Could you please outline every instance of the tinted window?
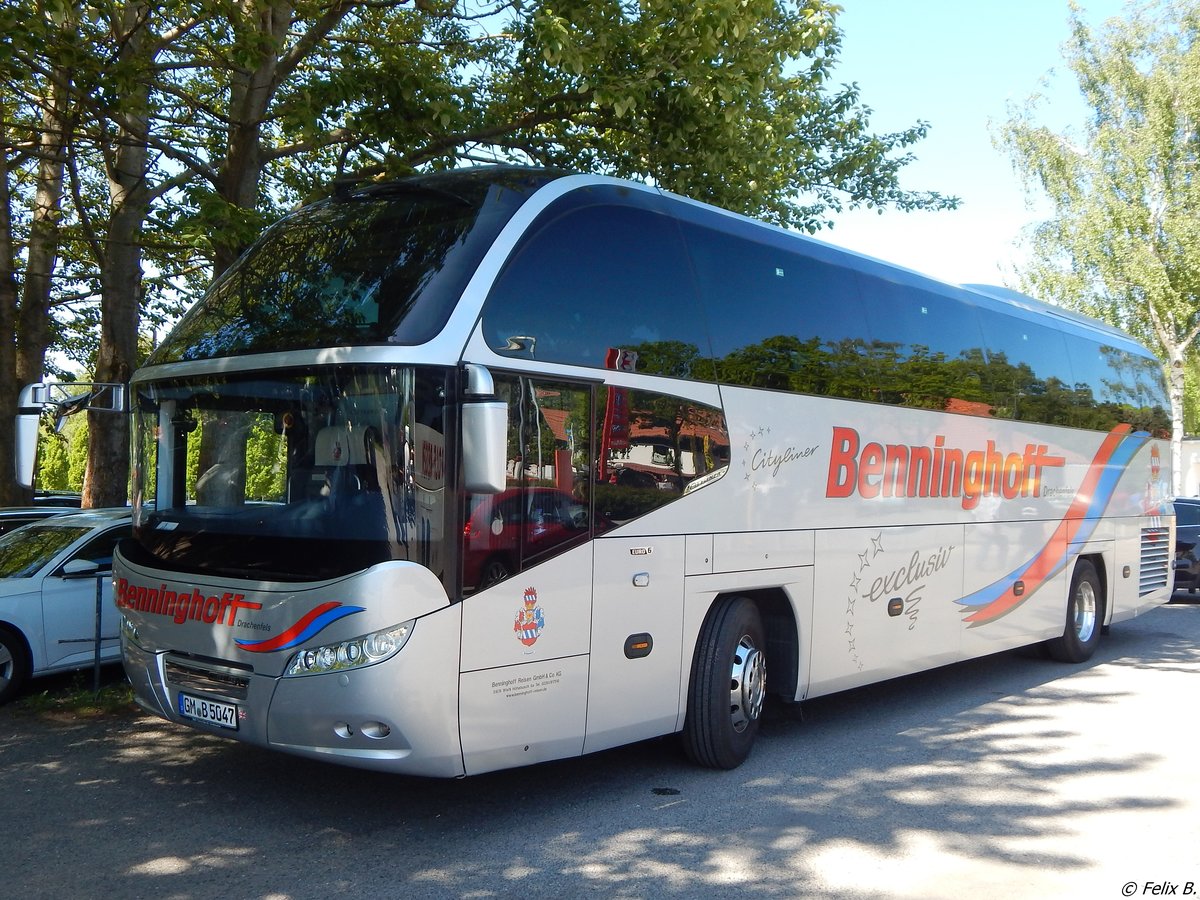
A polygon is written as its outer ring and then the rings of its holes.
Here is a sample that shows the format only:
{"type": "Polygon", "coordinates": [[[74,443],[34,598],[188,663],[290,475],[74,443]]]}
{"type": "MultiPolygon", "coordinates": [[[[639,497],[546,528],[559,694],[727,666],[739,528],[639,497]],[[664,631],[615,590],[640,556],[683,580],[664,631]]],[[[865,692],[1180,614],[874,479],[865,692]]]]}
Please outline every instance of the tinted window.
{"type": "Polygon", "coordinates": [[[993,397],[994,413],[998,417],[1063,425],[1075,424],[1076,419],[1075,377],[1070,365],[1065,339],[1062,333],[1019,317],[993,312],[983,314],[982,323],[987,348],[988,368],[987,373],[993,397]]]}
{"type": "Polygon", "coordinates": [[[920,287],[865,274],[859,277],[866,309],[868,327],[872,335],[868,364],[871,381],[877,386],[879,402],[930,409],[988,414],[991,399],[983,384],[983,342],[977,309],[963,300],[920,287]]]}
{"type": "Polygon", "coordinates": [[[552,205],[514,251],[489,295],[483,314],[484,334],[490,346],[501,355],[602,368],[611,367],[610,351],[621,349],[637,352],[636,371],[708,380],[712,378],[707,337],[697,311],[692,280],[676,222],[653,208],[659,198],[626,191],[623,206],[610,202],[615,189],[600,188],[573,192],[552,205]]]}
{"type": "Polygon", "coordinates": [[[795,239],[763,229],[753,228],[753,234],[743,234],[746,222],[709,216],[712,222],[686,222],[683,228],[713,344],[721,382],[799,392],[865,398],[871,393],[864,381],[865,322],[856,288],[849,271],[799,252],[795,239]]]}
{"type": "Polygon", "coordinates": [[[112,561],[115,547],[122,539],[130,537],[132,533],[132,524],[127,524],[122,527],[111,530],[91,540],[82,548],[72,555],[72,559],[85,560],[97,563],[101,571],[109,571],[112,567],[112,561]]]}
{"type": "Polygon", "coordinates": [[[592,387],[587,385],[532,380],[513,376],[496,378],[496,394],[506,402],[509,414],[507,488],[496,495],[470,495],[467,500],[462,550],[462,581],[465,594],[482,589],[520,572],[525,567],[587,539],[591,533],[591,457],[592,387]]]}
{"type": "Polygon", "coordinates": [[[1195,526],[1200,525],[1200,505],[1176,502],[1174,508],[1178,526],[1195,526]]]}
{"type": "Polygon", "coordinates": [[[1169,434],[1170,420],[1163,400],[1162,369],[1156,360],[1134,355],[1125,350],[1081,337],[1067,341],[1072,367],[1077,381],[1076,390],[1078,424],[1082,427],[1107,430],[1121,423],[1128,423],[1155,434],[1169,434]]]}
{"type": "Polygon", "coordinates": [[[26,528],[14,531],[0,537],[0,578],[29,577],[89,530],[86,526],[57,527],[51,524],[31,524],[26,528]]]}
{"type": "Polygon", "coordinates": [[[690,493],[720,477],[730,461],[730,440],[721,410],[674,396],[608,386],[600,392],[598,418],[597,485],[595,493],[597,529],[613,528],[690,493]]]}
{"type": "Polygon", "coordinates": [[[428,340],[440,331],[480,260],[506,222],[533,189],[549,180],[545,174],[534,176],[519,170],[480,170],[476,173],[451,173],[378,186],[312,205],[274,225],[185,316],[151,358],[151,363],[209,358],[233,354],[385,342],[415,344],[428,340]]]}
{"type": "Polygon", "coordinates": [[[582,542],[692,493],[720,477],[729,465],[730,449],[728,433],[721,410],[676,397],[628,389],[500,375],[496,380],[497,395],[506,402],[509,412],[507,486],[497,495],[471,495],[466,498],[462,553],[462,587],[465,595],[489,587],[582,542]]]}

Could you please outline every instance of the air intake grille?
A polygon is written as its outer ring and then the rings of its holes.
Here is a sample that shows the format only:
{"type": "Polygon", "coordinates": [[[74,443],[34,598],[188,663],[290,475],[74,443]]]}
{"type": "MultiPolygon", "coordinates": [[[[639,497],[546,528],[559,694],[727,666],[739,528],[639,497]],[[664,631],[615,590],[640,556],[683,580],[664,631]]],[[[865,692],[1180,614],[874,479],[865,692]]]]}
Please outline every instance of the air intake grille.
{"type": "Polygon", "coordinates": [[[165,663],[165,672],[167,681],[186,690],[215,694],[228,699],[243,700],[247,697],[248,691],[249,679],[234,672],[199,666],[192,662],[184,663],[167,659],[165,663]]]}
{"type": "Polygon", "coordinates": [[[1139,577],[1139,595],[1143,596],[1167,586],[1169,578],[1171,551],[1169,544],[1169,530],[1160,527],[1142,528],[1141,535],[1141,561],[1139,577]]]}

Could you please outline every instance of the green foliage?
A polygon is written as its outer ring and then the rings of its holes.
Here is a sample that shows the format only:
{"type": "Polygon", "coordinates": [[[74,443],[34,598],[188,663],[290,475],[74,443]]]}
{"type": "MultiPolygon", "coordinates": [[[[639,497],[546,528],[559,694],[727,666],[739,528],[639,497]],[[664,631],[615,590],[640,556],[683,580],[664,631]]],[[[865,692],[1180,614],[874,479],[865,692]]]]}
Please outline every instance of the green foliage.
{"type": "Polygon", "coordinates": [[[246,447],[246,464],[247,480],[245,495],[247,500],[278,500],[286,495],[286,441],[282,434],[276,432],[269,422],[260,418],[255,420],[248,432],[246,447]]]}
{"type": "MultiPolygon", "coordinates": [[[[84,3],[79,0],[0,0],[0,107],[4,160],[10,194],[12,246],[27,247],[39,204],[48,211],[54,258],[49,334],[0,334],[32,352],[34,369],[48,345],[82,368],[95,358],[102,317],[108,340],[165,327],[263,228],[286,210],[326,191],[335,176],[354,173],[372,178],[488,161],[510,160],[627,176],[792,227],[815,231],[837,210],[858,205],[937,209],[955,206],[953,197],[900,190],[896,177],[928,127],[922,122],[895,134],[873,134],[855,85],[836,87],[831,79],[840,45],[836,6],[824,0],[645,0],[637,5],[610,0],[469,0],[460,4],[431,0],[293,0],[287,3],[230,0],[84,3]],[[37,144],[47,137],[62,148],[61,187],[48,202],[36,198],[55,181],[37,144]],[[140,285],[117,276],[132,268],[142,271],[140,285]],[[61,107],[61,121],[47,125],[46,110],[61,107]]],[[[137,361],[106,358],[104,371],[121,371],[137,361]]],[[[13,259],[18,282],[27,278],[26,256],[13,259]]],[[[16,391],[6,371],[0,391],[16,391]]]]}
{"type": "Polygon", "coordinates": [[[1072,36],[1066,47],[1066,60],[1088,105],[1089,118],[1081,132],[1056,133],[1037,122],[1039,96],[1014,111],[998,136],[1032,191],[1046,194],[1053,206],[1053,216],[1033,231],[1031,263],[1021,276],[1026,291],[1124,327],[1155,350],[1166,363],[1174,415],[1176,448],[1185,423],[1184,367],[1200,332],[1200,195],[1200,23],[1200,2],[1184,0],[1130,7],[1127,19],[1111,19],[1095,33],[1084,24],[1080,10],[1072,6],[1072,36]]]}
{"type": "Polygon", "coordinates": [[[75,673],[65,685],[55,681],[49,689],[30,691],[14,702],[17,713],[29,715],[64,715],[93,718],[129,713],[136,711],[132,686],[123,676],[117,681],[112,674],[113,667],[108,665],[102,673],[102,681],[97,691],[91,671],[75,673]]]}
{"type": "Polygon", "coordinates": [[[536,6],[510,26],[520,45],[519,64],[505,72],[492,90],[499,101],[487,116],[520,124],[507,146],[545,165],[595,170],[655,182],[668,189],[787,226],[813,231],[844,206],[894,204],[902,208],[948,208],[957,201],[934,193],[906,193],[897,188],[896,173],[910,158],[900,153],[926,134],[923,122],[898,134],[872,135],[855,86],[832,89],[830,81],[840,43],[835,6],[820,0],[714,0],[700,4],[676,0],[648,0],[635,6],[614,1],[559,0],[536,6]]]}
{"type": "Polygon", "coordinates": [[[78,493],[82,490],[86,462],[88,439],[87,416],[77,415],[67,419],[61,432],[55,432],[44,420],[39,430],[38,464],[36,478],[36,488],[41,491],[60,491],[78,493]]]}

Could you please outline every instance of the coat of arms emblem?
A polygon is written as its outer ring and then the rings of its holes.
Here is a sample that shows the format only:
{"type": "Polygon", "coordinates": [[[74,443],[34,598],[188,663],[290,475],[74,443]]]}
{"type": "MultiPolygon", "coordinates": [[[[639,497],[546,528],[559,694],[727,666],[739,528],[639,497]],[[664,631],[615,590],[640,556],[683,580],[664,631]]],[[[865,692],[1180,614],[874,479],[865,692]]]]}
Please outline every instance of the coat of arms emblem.
{"type": "Polygon", "coordinates": [[[535,588],[529,587],[524,591],[523,606],[517,613],[513,628],[514,632],[521,643],[527,647],[532,647],[536,642],[544,627],[545,623],[543,611],[537,604],[538,596],[535,588]]]}

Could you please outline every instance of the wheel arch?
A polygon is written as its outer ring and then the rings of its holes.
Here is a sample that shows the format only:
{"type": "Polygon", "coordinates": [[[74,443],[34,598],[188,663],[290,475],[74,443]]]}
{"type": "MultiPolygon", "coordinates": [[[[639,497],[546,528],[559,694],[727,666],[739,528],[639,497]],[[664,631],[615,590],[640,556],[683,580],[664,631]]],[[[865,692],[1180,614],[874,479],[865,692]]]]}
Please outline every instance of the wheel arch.
{"type": "Polygon", "coordinates": [[[20,626],[12,622],[0,618],[0,628],[14,635],[22,644],[28,659],[32,667],[34,660],[34,656],[33,649],[26,634],[20,626]]]}
{"type": "Polygon", "coordinates": [[[19,655],[14,661],[15,667],[11,674],[10,678],[6,678],[0,686],[0,703],[5,703],[17,696],[24,686],[27,679],[33,675],[34,667],[32,649],[28,638],[21,628],[9,622],[0,620],[0,629],[7,635],[11,635],[17,646],[14,648],[19,652],[24,654],[23,666],[19,655]]]}
{"type": "Polygon", "coordinates": [[[799,630],[796,616],[786,591],[780,587],[747,590],[730,590],[719,593],[713,599],[707,615],[726,598],[744,597],[753,602],[758,609],[766,634],[767,692],[790,701],[795,698],[799,681],[800,663],[800,649],[799,630]]]}

